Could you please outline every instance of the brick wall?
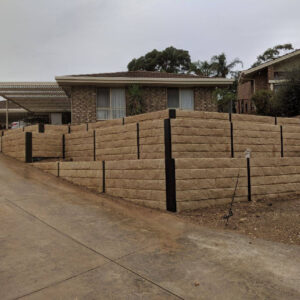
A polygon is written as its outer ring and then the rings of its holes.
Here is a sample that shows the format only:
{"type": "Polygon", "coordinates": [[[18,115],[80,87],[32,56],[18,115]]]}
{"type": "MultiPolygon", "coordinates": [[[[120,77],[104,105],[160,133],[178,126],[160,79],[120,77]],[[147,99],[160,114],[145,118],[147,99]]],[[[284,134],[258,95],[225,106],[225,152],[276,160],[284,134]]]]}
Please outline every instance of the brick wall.
{"type": "Polygon", "coordinates": [[[72,119],[72,123],[76,124],[80,123],[91,122],[96,122],[96,88],[89,86],[83,87],[85,86],[80,86],[76,87],[72,87],[71,94],[71,99],[72,119]]]}
{"type": "Polygon", "coordinates": [[[202,111],[218,111],[217,107],[217,103],[213,101],[212,96],[212,95],[214,88],[194,88],[194,105],[195,110],[202,111]]]}
{"type": "MultiPolygon", "coordinates": [[[[71,93],[72,105],[72,123],[75,124],[90,122],[96,122],[96,87],[88,86],[80,86],[76,87],[72,87],[71,93]]],[[[143,87],[143,96],[145,108],[145,112],[152,112],[167,109],[167,87],[143,87]]],[[[202,87],[204,88],[194,88],[194,100],[195,110],[202,111],[217,111],[217,105],[212,99],[212,95],[214,88],[202,87]]],[[[129,115],[129,97],[128,90],[126,90],[126,115],[129,115]]]]}
{"type": "Polygon", "coordinates": [[[264,89],[269,89],[268,79],[269,80],[271,80],[274,76],[274,72],[273,68],[266,68],[262,70],[253,75],[251,79],[254,81],[254,85],[252,89],[252,87],[251,80],[248,81],[243,83],[239,83],[238,88],[238,92],[237,99],[238,99],[236,107],[237,113],[253,113],[255,112],[255,108],[253,104],[252,103],[251,98],[254,92],[264,89]]]}

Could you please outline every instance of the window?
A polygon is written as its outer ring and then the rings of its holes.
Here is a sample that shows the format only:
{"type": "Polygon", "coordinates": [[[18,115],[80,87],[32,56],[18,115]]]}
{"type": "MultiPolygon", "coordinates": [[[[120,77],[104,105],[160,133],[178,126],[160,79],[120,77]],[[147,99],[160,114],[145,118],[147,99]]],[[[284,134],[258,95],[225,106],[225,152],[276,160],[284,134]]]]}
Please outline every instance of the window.
{"type": "Polygon", "coordinates": [[[126,113],[126,106],[125,89],[119,88],[99,88],[97,91],[97,120],[102,120],[115,119],[125,117],[126,113]]]}
{"type": "Polygon", "coordinates": [[[172,88],[168,88],[167,90],[167,94],[168,108],[179,108],[185,110],[194,110],[194,93],[193,89],[184,89],[172,88]]]}

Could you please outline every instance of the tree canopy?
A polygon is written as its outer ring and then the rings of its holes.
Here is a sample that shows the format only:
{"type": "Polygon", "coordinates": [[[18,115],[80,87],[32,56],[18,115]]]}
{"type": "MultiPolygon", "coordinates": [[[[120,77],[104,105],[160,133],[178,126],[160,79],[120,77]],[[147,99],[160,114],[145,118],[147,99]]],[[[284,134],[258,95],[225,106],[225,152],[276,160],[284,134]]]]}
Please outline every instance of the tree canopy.
{"type": "Polygon", "coordinates": [[[191,60],[189,52],[185,50],[175,48],[171,46],[162,51],[159,51],[155,49],[140,57],[136,59],[136,58],[130,61],[127,67],[129,71],[145,70],[146,71],[158,71],[170,73],[184,73],[190,70],[191,60]]]}
{"type": "Polygon", "coordinates": [[[251,66],[254,67],[258,66],[261,64],[275,59],[282,55],[283,53],[292,51],[294,49],[291,43],[286,43],[288,44],[282,44],[272,47],[274,48],[269,48],[262,54],[258,56],[257,57],[257,61],[251,66]]]}

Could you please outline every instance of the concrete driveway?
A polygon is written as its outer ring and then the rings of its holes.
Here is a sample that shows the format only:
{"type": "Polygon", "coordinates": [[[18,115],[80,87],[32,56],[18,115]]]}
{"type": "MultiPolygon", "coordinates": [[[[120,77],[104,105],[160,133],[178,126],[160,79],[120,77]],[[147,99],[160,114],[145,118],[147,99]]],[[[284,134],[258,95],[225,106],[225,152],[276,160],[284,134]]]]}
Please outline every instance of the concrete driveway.
{"type": "Polygon", "coordinates": [[[29,166],[0,155],[0,299],[188,299],[300,299],[300,247],[258,240],[252,241],[246,237],[226,231],[219,232],[183,222],[174,215],[137,207],[114,200],[105,198],[79,188],[29,166]]]}

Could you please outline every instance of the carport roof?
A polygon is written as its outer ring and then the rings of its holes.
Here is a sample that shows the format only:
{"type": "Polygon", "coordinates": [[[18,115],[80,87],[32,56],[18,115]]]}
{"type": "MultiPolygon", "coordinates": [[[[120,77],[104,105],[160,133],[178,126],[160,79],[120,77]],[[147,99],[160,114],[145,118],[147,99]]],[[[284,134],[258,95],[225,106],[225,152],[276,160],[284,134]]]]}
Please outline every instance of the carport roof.
{"type": "Polygon", "coordinates": [[[65,112],[70,111],[71,106],[70,101],[65,92],[56,82],[0,82],[0,94],[4,99],[9,100],[30,112],[35,112],[39,113],[46,112],[65,112]]]}

